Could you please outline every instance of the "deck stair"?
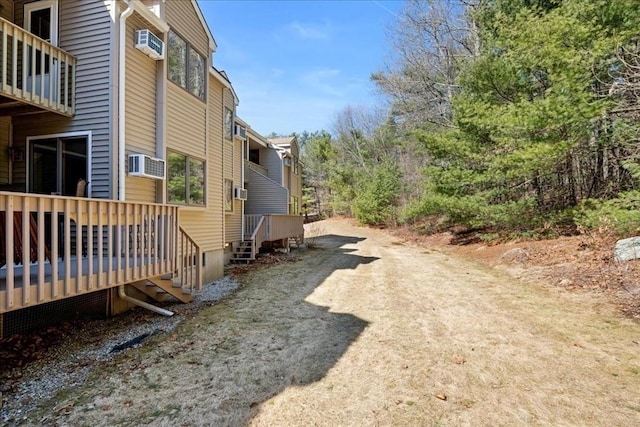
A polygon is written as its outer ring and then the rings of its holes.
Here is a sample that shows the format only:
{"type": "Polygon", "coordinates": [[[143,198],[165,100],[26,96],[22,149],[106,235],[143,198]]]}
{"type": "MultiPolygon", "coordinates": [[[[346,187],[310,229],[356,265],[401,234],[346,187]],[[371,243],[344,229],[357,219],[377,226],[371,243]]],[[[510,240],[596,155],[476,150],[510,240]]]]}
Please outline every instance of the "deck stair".
{"type": "Polygon", "coordinates": [[[189,303],[193,301],[192,290],[201,290],[201,249],[182,227],[179,227],[179,235],[176,244],[176,251],[177,269],[167,274],[157,275],[145,278],[131,283],[131,285],[148,296],[159,302],[167,301],[171,296],[184,303],[189,303]]]}
{"type": "Polygon", "coordinates": [[[176,276],[168,275],[163,275],[150,278],[145,280],[132,283],[131,285],[140,291],[157,301],[164,302],[168,300],[171,296],[184,303],[190,303],[193,299],[190,288],[182,287],[180,281],[176,276]]]}
{"type": "Polygon", "coordinates": [[[288,243],[289,247],[291,247],[300,248],[303,243],[304,243],[304,239],[303,236],[294,236],[296,237],[292,237],[288,238],[288,243]]]}
{"type": "Polygon", "coordinates": [[[233,263],[242,263],[240,262],[248,263],[251,261],[255,260],[254,245],[254,241],[250,239],[246,239],[241,242],[238,246],[234,248],[232,259],[233,263]]]}

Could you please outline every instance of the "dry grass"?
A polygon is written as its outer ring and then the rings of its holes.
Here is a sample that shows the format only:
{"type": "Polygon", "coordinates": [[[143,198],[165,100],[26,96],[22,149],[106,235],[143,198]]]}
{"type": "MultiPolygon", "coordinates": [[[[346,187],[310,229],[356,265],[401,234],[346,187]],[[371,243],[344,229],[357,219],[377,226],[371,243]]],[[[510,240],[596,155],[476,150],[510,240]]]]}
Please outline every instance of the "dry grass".
{"type": "Polygon", "coordinates": [[[131,352],[97,372],[88,383],[42,406],[43,413],[30,419],[33,424],[64,425],[227,425],[286,426],[387,425],[405,426],[452,425],[592,425],[623,426],[640,424],[640,402],[637,323],[620,316],[605,299],[552,287],[525,284],[505,274],[455,256],[406,244],[382,232],[354,227],[346,221],[327,221],[317,250],[300,253],[297,263],[280,263],[241,275],[242,287],[233,297],[197,313],[169,338],[131,352]]]}

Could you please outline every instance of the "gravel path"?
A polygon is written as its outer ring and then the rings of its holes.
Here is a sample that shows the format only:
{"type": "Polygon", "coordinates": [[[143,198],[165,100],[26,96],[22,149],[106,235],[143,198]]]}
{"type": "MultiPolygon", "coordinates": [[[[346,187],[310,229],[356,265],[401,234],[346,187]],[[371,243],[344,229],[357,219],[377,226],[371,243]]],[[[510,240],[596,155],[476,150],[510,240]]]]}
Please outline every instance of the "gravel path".
{"type": "MultiPolygon", "coordinates": [[[[224,298],[196,309],[185,306],[184,320],[173,326],[148,323],[146,331],[156,332],[139,347],[112,354],[80,357],[97,359],[79,379],[61,379],[68,386],[54,399],[47,399],[53,387],[20,414],[13,403],[5,404],[3,415],[7,424],[50,425],[134,426],[139,425],[253,425],[257,426],[416,425],[596,425],[617,426],[640,425],[640,366],[637,322],[620,317],[607,303],[543,286],[527,285],[484,267],[425,248],[406,245],[383,232],[352,226],[348,221],[332,220],[314,225],[318,248],[298,251],[298,260],[249,271],[234,282],[226,282],[224,298]]],[[[125,336],[101,347],[109,350],[125,336]]]]}
{"type": "Polygon", "coordinates": [[[0,392],[0,424],[17,424],[27,419],[27,415],[40,403],[51,399],[64,387],[75,388],[83,384],[91,372],[105,363],[118,358],[122,352],[140,347],[148,337],[156,336],[161,337],[168,335],[181,322],[189,315],[230,295],[238,288],[238,282],[228,276],[208,286],[195,295],[195,301],[188,305],[175,305],[171,307],[175,314],[171,317],[159,316],[142,309],[137,308],[126,314],[105,320],[91,320],[81,324],[76,323],[64,331],[65,335],[56,346],[48,349],[45,358],[29,364],[24,369],[16,369],[5,378],[0,380],[0,387],[5,393],[0,392]]]}

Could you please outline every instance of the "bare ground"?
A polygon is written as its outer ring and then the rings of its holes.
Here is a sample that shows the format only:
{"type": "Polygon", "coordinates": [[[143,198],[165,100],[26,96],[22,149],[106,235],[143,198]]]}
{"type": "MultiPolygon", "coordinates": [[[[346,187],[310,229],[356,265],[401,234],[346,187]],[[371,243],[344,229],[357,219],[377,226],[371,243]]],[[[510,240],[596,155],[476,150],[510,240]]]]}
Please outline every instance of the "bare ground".
{"type": "Polygon", "coordinates": [[[167,337],[155,337],[141,347],[97,368],[84,384],[63,390],[55,400],[42,402],[38,410],[27,415],[26,425],[185,425],[322,426],[373,425],[420,426],[443,425],[588,425],[627,426],[640,424],[640,341],[638,321],[624,316],[605,293],[568,291],[569,284],[535,283],[536,274],[524,281],[515,277],[521,261],[511,262],[507,273],[434,247],[418,245],[380,231],[356,227],[342,219],[315,224],[316,248],[297,252],[297,261],[244,271],[238,278],[242,286],[234,295],[215,305],[198,311],[167,337]]]}

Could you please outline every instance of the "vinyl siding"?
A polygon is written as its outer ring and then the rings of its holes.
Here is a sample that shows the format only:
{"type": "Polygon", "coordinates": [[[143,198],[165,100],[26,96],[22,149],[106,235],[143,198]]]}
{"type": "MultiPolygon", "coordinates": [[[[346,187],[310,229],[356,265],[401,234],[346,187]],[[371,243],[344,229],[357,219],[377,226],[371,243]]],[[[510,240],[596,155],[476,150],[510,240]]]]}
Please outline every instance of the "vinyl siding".
{"type": "MultiPolygon", "coordinates": [[[[235,141],[229,141],[225,140],[223,143],[224,149],[224,178],[233,180],[235,186],[242,186],[241,178],[242,157],[241,149],[237,146],[235,141]]],[[[225,212],[225,240],[227,243],[240,241],[243,239],[242,232],[242,202],[238,200],[233,200],[233,212],[225,212]]],[[[224,108],[225,107],[235,111],[234,101],[232,93],[228,90],[222,90],[224,108]]],[[[223,123],[223,113],[218,119],[223,123]]]]}
{"type": "Polygon", "coordinates": [[[268,171],[268,177],[279,184],[284,186],[283,179],[283,162],[282,160],[274,149],[268,149],[264,150],[261,150],[261,163],[264,153],[264,160],[263,165],[268,171]]]}
{"type": "Polygon", "coordinates": [[[297,175],[292,173],[292,183],[290,191],[292,196],[294,196],[298,197],[299,206],[297,207],[301,208],[301,203],[300,199],[302,195],[301,172],[301,168],[299,165],[298,169],[298,173],[297,175]]]}
{"type": "MultiPolygon", "coordinates": [[[[190,156],[197,159],[205,161],[205,167],[207,171],[209,167],[206,156],[206,104],[171,82],[167,82],[167,138],[166,143],[167,149],[190,156]]],[[[206,206],[181,209],[180,222],[190,236],[206,251],[212,247],[208,227],[208,212],[206,206]]],[[[207,198],[204,203],[209,203],[207,198]]],[[[204,183],[208,187],[210,183],[204,183]]]]}
{"type": "MultiPolygon", "coordinates": [[[[242,214],[241,212],[242,206],[240,201],[234,199],[233,204],[233,212],[225,212],[225,242],[232,242],[242,240],[242,214]]],[[[224,185],[224,180],[230,179],[234,182],[234,186],[242,185],[241,184],[240,180],[236,180],[235,177],[237,175],[236,170],[239,166],[236,165],[236,152],[234,143],[226,140],[223,142],[224,152],[224,174],[223,187],[224,185]]]]}
{"type": "Polygon", "coordinates": [[[9,141],[11,129],[11,117],[0,117],[0,166],[0,184],[9,184],[9,176],[8,172],[9,166],[9,160],[7,148],[9,144],[9,141]]]}
{"type": "Polygon", "coordinates": [[[276,182],[253,170],[249,171],[248,199],[245,203],[245,213],[249,215],[252,214],[287,214],[288,198],[288,191],[276,182]]]}
{"type": "MultiPolygon", "coordinates": [[[[111,161],[114,152],[111,142],[114,138],[111,131],[112,115],[111,109],[112,97],[112,73],[111,42],[114,32],[114,25],[111,19],[109,8],[114,4],[110,2],[94,1],[60,0],[59,5],[59,47],[77,57],[76,84],[76,115],[72,118],[66,118],[53,113],[19,116],[14,118],[13,125],[15,146],[25,149],[26,137],[50,134],[92,131],[92,175],[89,179],[92,189],[92,196],[108,198],[112,196],[112,184],[111,161]]],[[[25,161],[15,162],[14,179],[17,183],[26,183],[25,170],[25,161]]],[[[22,26],[25,1],[17,0],[14,5],[14,14],[16,23],[22,26]]]]}
{"type": "Polygon", "coordinates": [[[205,159],[205,132],[206,104],[177,85],[169,81],[167,84],[167,147],[172,150],[202,159],[205,159]]]}
{"type": "Polygon", "coordinates": [[[182,209],[180,216],[181,224],[201,247],[203,251],[212,251],[221,250],[224,244],[223,233],[223,172],[222,121],[216,119],[222,115],[222,86],[211,77],[209,77],[208,94],[208,106],[209,112],[208,129],[209,133],[206,147],[206,174],[207,178],[206,187],[206,209],[182,209]]]}
{"type": "Polygon", "coordinates": [[[209,132],[207,146],[207,174],[208,178],[207,185],[207,208],[209,215],[207,222],[209,244],[214,249],[221,249],[224,245],[224,218],[223,195],[223,147],[222,142],[223,136],[222,121],[218,119],[222,116],[222,85],[210,76],[209,81],[208,99],[209,117],[208,128],[209,132]]]}
{"type": "Polygon", "coordinates": [[[242,148],[243,143],[241,140],[234,138],[233,165],[233,178],[234,184],[238,186],[242,186],[243,159],[243,146],[242,148]]]}
{"type": "MultiPolygon", "coordinates": [[[[299,162],[298,167],[298,174],[293,174],[293,166],[291,169],[291,183],[290,192],[292,196],[298,197],[298,210],[300,210],[302,202],[301,200],[302,194],[302,166],[299,162]]],[[[299,148],[297,143],[293,143],[291,147],[291,153],[299,160],[299,148]]]]}
{"type": "MultiPolygon", "coordinates": [[[[127,20],[126,43],[126,91],[125,108],[126,112],[125,147],[127,155],[137,153],[155,156],[156,152],[156,109],[157,103],[156,96],[157,62],[135,48],[135,31],[142,28],[146,28],[145,22],[134,14],[127,20]]],[[[126,200],[156,203],[156,189],[157,181],[153,179],[127,176],[125,183],[126,200]]]]}
{"type": "Polygon", "coordinates": [[[196,49],[204,58],[209,58],[209,41],[207,31],[203,28],[193,4],[190,0],[170,0],[165,3],[165,19],[171,27],[174,30],[196,49]]]}
{"type": "Polygon", "coordinates": [[[13,12],[14,8],[13,1],[11,0],[0,0],[0,17],[1,17],[9,21],[13,22],[13,12]]]}

